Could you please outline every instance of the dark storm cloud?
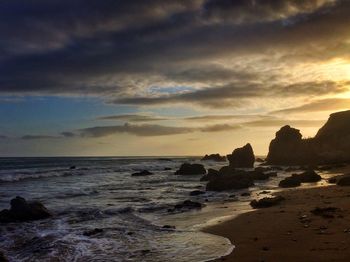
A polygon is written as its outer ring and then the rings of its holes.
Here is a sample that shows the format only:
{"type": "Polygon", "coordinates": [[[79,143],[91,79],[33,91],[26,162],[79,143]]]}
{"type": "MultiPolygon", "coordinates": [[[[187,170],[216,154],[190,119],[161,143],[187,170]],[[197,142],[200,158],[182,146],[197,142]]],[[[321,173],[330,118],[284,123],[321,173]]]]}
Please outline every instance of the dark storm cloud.
{"type": "Polygon", "coordinates": [[[76,134],[72,132],[61,132],[61,134],[62,136],[67,138],[71,138],[76,136],[76,134]]]}
{"type": "Polygon", "coordinates": [[[158,121],[169,120],[169,118],[167,118],[156,116],[149,115],[135,114],[125,114],[123,115],[119,115],[105,116],[97,118],[97,120],[117,120],[131,122],[147,122],[158,121]]]}
{"type": "Polygon", "coordinates": [[[330,98],[328,99],[319,99],[303,105],[295,107],[285,109],[272,112],[272,114],[285,113],[283,114],[292,113],[304,113],[311,112],[326,111],[330,111],[346,109],[350,109],[350,98],[330,98]]]}
{"type": "Polygon", "coordinates": [[[154,97],[135,97],[118,99],[112,102],[119,104],[151,105],[178,103],[184,103],[197,104],[206,107],[217,108],[233,106],[233,107],[237,107],[247,103],[244,99],[250,98],[273,97],[298,96],[307,95],[316,96],[321,95],[332,94],[345,91],[347,90],[348,82],[342,83],[338,83],[330,81],[324,81],[322,82],[303,82],[301,83],[288,85],[264,84],[252,82],[248,82],[234,83],[218,87],[205,88],[185,93],[162,96],[154,97]]]}
{"type": "Polygon", "coordinates": [[[122,133],[134,135],[139,136],[160,136],[175,135],[191,133],[196,132],[214,132],[231,131],[236,130],[240,128],[240,126],[234,125],[225,124],[213,125],[209,125],[201,127],[178,127],[158,125],[147,125],[149,124],[135,125],[127,123],[123,125],[107,126],[99,126],[87,128],[79,130],[82,137],[93,137],[95,138],[108,136],[122,133]]]}
{"type": "Polygon", "coordinates": [[[274,0],[207,0],[204,6],[204,12],[207,17],[214,20],[224,20],[239,24],[242,23],[252,23],[256,22],[280,20],[293,16],[312,12],[323,6],[332,4],[336,1],[330,0],[310,0],[306,1],[294,0],[282,0],[278,1],[274,0]]]}
{"type": "Polygon", "coordinates": [[[192,132],[192,128],[180,127],[171,127],[159,125],[146,125],[148,124],[140,125],[132,125],[127,123],[123,125],[109,126],[99,126],[82,129],[80,130],[81,136],[86,137],[102,137],[120,133],[125,133],[134,135],[139,136],[158,136],[171,135],[182,134],[192,132]]]}
{"type": "MultiPolygon", "coordinates": [[[[321,59],[347,55],[349,51],[347,43],[350,5],[350,1],[318,1],[314,0],[302,1],[255,1],[253,6],[250,1],[153,0],[147,1],[139,0],[127,1],[109,0],[105,1],[81,0],[26,1],[14,0],[1,2],[0,12],[0,90],[3,94],[72,95],[98,95],[113,100],[117,103],[138,104],[142,105],[172,103],[191,103],[218,107],[246,105],[240,98],[250,98],[272,94],[270,90],[276,91],[271,83],[261,85],[254,83],[255,75],[246,68],[245,71],[229,69],[222,66],[210,65],[212,60],[229,55],[263,55],[272,52],[280,52],[280,56],[284,59],[290,54],[303,59],[321,59]],[[163,97],[141,96],[140,92],[148,88],[149,83],[138,84],[144,80],[151,82],[155,77],[169,86],[168,80],[174,85],[185,82],[202,85],[197,91],[163,97]],[[237,12],[241,15],[236,22],[227,21],[227,17],[234,17],[237,12]],[[223,86],[202,88],[215,81],[220,82],[223,86]],[[301,14],[304,19],[286,20],[301,14]],[[232,83],[238,79],[243,83],[232,83]]],[[[309,86],[310,91],[297,86],[285,90],[277,88],[280,94],[295,95],[313,94],[321,87],[317,86],[309,86]]]]}
{"type": "Polygon", "coordinates": [[[21,139],[24,140],[31,140],[46,139],[53,139],[62,138],[58,136],[42,135],[24,135],[26,136],[22,136],[21,139]]]}

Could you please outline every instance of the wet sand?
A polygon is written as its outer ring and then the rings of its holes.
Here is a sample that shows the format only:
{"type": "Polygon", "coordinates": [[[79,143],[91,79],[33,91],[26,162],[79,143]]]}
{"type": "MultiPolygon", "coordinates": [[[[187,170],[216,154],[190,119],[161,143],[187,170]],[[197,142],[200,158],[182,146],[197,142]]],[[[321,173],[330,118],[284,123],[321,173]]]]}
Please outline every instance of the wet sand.
{"type": "Polygon", "coordinates": [[[287,199],[278,206],[258,210],[240,215],[233,219],[204,229],[205,232],[227,237],[235,246],[234,252],[216,261],[285,261],[350,261],[350,187],[342,187],[334,185],[325,187],[306,189],[290,189],[277,194],[287,199]],[[331,208],[328,210],[319,212],[315,214],[311,212],[317,208],[331,208]]]}

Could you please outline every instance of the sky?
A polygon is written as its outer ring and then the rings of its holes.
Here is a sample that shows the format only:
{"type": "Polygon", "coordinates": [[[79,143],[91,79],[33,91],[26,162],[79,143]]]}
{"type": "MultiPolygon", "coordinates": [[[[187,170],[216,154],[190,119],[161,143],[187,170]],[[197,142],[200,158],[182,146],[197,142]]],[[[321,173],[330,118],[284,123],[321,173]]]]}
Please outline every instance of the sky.
{"type": "Polygon", "coordinates": [[[305,138],[314,136],[332,112],[350,109],[350,0],[127,0],[0,0],[0,156],[148,156],[203,155],[209,153],[229,154],[235,148],[251,142],[256,155],[267,155],[269,143],[279,128],[287,124],[299,129],[305,138]]]}

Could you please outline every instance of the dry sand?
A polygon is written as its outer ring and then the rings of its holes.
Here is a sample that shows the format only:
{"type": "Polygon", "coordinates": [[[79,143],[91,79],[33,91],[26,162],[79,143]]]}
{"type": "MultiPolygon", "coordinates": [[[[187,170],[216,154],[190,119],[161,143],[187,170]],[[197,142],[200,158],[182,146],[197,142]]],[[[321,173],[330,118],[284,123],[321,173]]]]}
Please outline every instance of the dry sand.
{"type": "Polygon", "coordinates": [[[226,237],[235,245],[235,250],[229,255],[221,258],[216,261],[247,261],[251,262],[258,261],[311,261],[350,261],[350,187],[343,187],[332,185],[326,187],[307,189],[290,189],[277,194],[287,199],[278,206],[258,210],[240,215],[236,218],[218,225],[212,226],[203,230],[206,232],[226,237]],[[323,208],[337,208],[318,215],[310,212],[318,207],[323,208]]]}

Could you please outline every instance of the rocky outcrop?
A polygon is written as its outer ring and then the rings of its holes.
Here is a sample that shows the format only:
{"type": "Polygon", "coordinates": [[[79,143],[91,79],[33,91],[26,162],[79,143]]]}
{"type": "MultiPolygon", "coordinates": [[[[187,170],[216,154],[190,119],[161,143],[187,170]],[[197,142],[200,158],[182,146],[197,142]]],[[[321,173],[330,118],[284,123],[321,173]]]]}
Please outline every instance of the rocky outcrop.
{"type": "Polygon", "coordinates": [[[4,253],[0,251],[0,262],[8,262],[8,260],[4,254],[4,253]]]}
{"type": "Polygon", "coordinates": [[[204,194],[205,194],[205,192],[200,190],[195,190],[190,192],[190,196],[198,196],[204,194]]]}
{"type": "Polygon", "coordinates": [[[231,167],[238,168],[252,168],[254,164],[255,160],[255,158],[253,150],[250,144],[249,143],[244,146],[240,148],[235,149],[230,155],[226,155],[229,162],[229,166],[231,167]]]}
{"type": "Polygon", "coordinates": [[[181,203],[175,205],[174,208],[175,209],[169,209],[168,212],[179,211],[183,211],[195,209],[200,209],[205,206],[204,204],[197,202],[189,200],[186,200],[181,203]]]}
{"type": "Polygon", "coordinates": [[[101,233],[103,233],[104,230],[100,228],[94,228],[96,229],[86,231],[84,232],[83,233],[84,236],[91,236],[101,233]]]}
{"type": "Polygon", "coordinates": [[[254,185],[254,181],[252,177],[250,176],[248,172],[241,170],[231,170],[232,173],[229,172],[230,168],[226,168],[222,170],[222,171],[218,177],[208,182],[206,189],[208,191],[221,191],[237,189],[242,189],[247,188],[254,185]]]}
{"type": "Polygon", "coordinates": [[[149,170],[145,170],[131,174],[131,176],[146,176],[153,175],[153,173],[148,171],[149,170]]]}
{"type": "Polygon", "coordinates": [[[206,174],[206,170],[203,165],[199,164],[193,164],[185,163],[181,165],[180,169],[175,172],[175,175],[201,175],[206,174]]]}
{"type": "Polygon", "coordinates": [[[276,196],[278,197],[270,197],[268,198],[266,197],[259,200],[254,200],[250,202],[250,204],[254,209],[261,208],[266,208],[274,206],[280,204],[283,200],[284,202],[285,198],[281,196],[276,196]]]}
{"type": "Polygon", "coordinates": [[[300,180],[301,183],[308,183],[317,182],[321,180],[321,176],[317,174],[314,170],[310,169],[300,174],[294,175],[293,176],[300,180]]]}
{"type": "Polygon", "coordinates": [[[9,210],[5,209],[0,212],[0,222],[4,223],[13,222],[27,221],[43,219],[51,217],[50,213],[42,203],[38,202],[28,202],[23,198],[18,196],[10,201],[11,207],[9,210]]]}
{"type": "Polygon", "coordinates": [[[217,178],[218,174],[219,176],[219,171],[209,168],[208,171],[208,173],[201,178],[200,181],[210,181],[216,178],[217,178]]]}
{"type": "Polygon", "coordinates": [[[337,163],[350,162],[350,110],[331,114],[327,122],[318,132],[314,138],[302,139],[300,131],[289,126],[284,126],[276,133],[276,137],[271,141],[267,158],[268,164],[287,165],[322,164],[333,164],[337,163]]]}
{"type": "Polygon", "coordinates": [[[350,186],[350,175],[345,175],[347,176],[344,176],[340,178],[338,178],[340,179],[336,182],[338,186],[350,186]]]}
{"type": "Polygon", "coordinates": [[[301,183],[310,183],[317,182],[321,180],[321,176],[316,173],[315,171],[310,169],[300,174],[293,174],[292,176],[288,177],[281,181],[280,180],[279,186],[282,187],[286,188],[287,187],[296,187],[301,185],[301,183]]]}
{"type": "Polygon", "coordinates": [[[279,182],[279,187],[285,188],[296,187],[300,186],[301,184],[300,180],[295,177],[291,176],[292,177],[288,177],[284,179],[279,182]]]}
{"type": "Polygon", "coordinates": [[[211,161],[220,162],[224,162],[226,161],[226,157],[224,156],[219,155],[221,154],[213,154],[207,155],[207,154],[200,160],[203,161],[211,161]]]}

